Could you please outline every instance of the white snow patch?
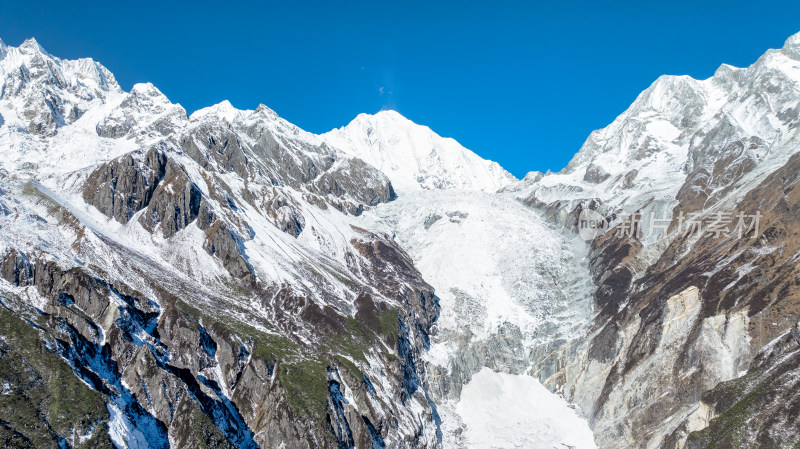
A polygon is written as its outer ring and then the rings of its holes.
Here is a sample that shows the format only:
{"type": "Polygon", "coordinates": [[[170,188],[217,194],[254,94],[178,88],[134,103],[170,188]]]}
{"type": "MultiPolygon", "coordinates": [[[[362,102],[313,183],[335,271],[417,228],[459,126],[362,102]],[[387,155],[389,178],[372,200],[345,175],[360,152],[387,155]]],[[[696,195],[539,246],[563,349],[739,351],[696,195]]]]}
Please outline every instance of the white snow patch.
{"type": "Polygon", "coordinates": [[[116,447],[120,449],[146,449],[150,447],[147,437],[139,430],[135,428],[117,404],[108,401],[107,407],[110,415],[109,422],[109,436],[116,447]]]}
{"type": "Polygon", "coordinates": [[[495,372],[488,368],[480,370],[464,388],[456,409],[466,427],[466,439],[470,448],[516,448],[545,449],[573,447],[577,449],[596,448],[593,435],[586,420],[562,398],[550,392],[534,378],[526,375],[515,375],[495,372]]]}

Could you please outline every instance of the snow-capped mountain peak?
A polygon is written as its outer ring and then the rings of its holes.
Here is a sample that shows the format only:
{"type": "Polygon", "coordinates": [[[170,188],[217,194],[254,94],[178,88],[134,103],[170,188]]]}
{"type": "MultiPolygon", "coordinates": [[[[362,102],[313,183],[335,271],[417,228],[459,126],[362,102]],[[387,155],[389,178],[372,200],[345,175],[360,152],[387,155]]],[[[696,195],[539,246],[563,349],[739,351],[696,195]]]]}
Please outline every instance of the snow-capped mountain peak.
{"type": "Polygon", "coordinates": [[[243,118],[247,113],[253,111],[243,111],[235,108],[228,100],[225,100],[215,105],[200,109],[191,114],[190,119],[192,121],[199,121],[209,117],[227,120],[229,123],[233,123],[235,120],[243,118]]]}
{"type": "Polygon", "coordinates": [[[164,109],[172,107],[180,107],[180,105],[171,103],[169,99],[158,89],[151,83],[138,83],[134,85],[129,93],[128,100],[128,107],[133,107],[137,109],[148,109],[160,112],[164,109]]]}
{"type": "Polygon", "coordinates": [[[800,60],[800,33],[796,33],[788,38],[785,42],[784,46],[782,47],[781,52],[788,57],[796,60],[800,60]]]}
{"type": "Polygon", "coordinates": [[[416,124],[394,110],[384,110],[374,114],[360,114],[348,125],[321,135],[322,139],[331,145],[376,167],[387,175],[398,192],[437,189],[454,189],[495,191],[512,182],[516,179],[496,163],[482,158],[462,146],[455,139],[441,137],[428,127],[416,124]]]}
{"type": "MultiPolygon", "coordinates": [[[[51,55],[33,38],[29,38],[17,47],[9,46],[0,40],[0,75],[5,76],[24,67],[23,71],[31,77],[46,76],[54,78],[58,83],[51,83],[62,89],[82,88],[86,90],[94,89],[107,90],[120,90],[112,73],[100,64],[89,58],[73,60],[64,60],[51,55]],[[76,86],[78,81],[84,82],[85,86],[76,86]]],[[[3,90],[3,96],[9,95],[8,88],[3,90]]],[[[9,80],[5,80],[7,85],[9,80]]]]}
{"type": "Polygon", "coordinates": [[[782,163],[792,150],[781,145],[793,136],[792,129],[797,126],[796,108],[800,82],[800,33],[788,38],[782,50],[769,50],[751,66],[742,69],[722,64],[711,78],[700,80],[685,76],[663,75],[638,96],[631,106],[604,129],[592,132],[580,150],[563,171],[545,176],[537,182],[517,186],[533,204],[598,199],[620,217],[626,216],[646,200],[655,199],[666,212],[675,204],[679,189],[686,182],[686,191],[699,191],[711,198],[702,200],[706,207],[714,203],[715,180],[705,181],[709,173],[720,179],[736,178],[768,159],[773,160],[764,167],[782,163]],[[741,154],[731,160],[726,159],[730,145],[742,146],[741,154]]]}
{"type": "Polygon", "coordinates": [[[25,40],[19,47],[20,51],[24,53],[38,52],[44,55],[48,54],[44,49],[44,48],[40,46],[38,42],[35,38],[32,37],[25,40]]]}
{"type": "Polygon", "coordinates": [[[385,126],[389,124],[393,124],[396,126],[412,126],[416,124],[395,110],[385,109],[374,114],[362,113],[358,114],[353,122],[366,124],[364,126],[385,126]]]}

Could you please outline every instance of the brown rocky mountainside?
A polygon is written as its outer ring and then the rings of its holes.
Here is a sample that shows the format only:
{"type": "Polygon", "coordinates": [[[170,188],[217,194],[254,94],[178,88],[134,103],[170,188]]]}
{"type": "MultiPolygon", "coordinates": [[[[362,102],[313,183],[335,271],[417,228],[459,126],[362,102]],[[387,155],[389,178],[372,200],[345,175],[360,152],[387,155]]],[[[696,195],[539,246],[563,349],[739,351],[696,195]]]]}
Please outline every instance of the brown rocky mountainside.
{"type": "Polygon", "coordinates": [[[380,171],[282,120],[265,106],[233,117],[213,108],[190,118],[151,85],[139,85],[125,93],[103,67],[89,59],[78,63],[55,58],[31,40],[17,48],[4,47],[0,60],[6,88],[0,101],[3,167],[0,171],[0,387],[0,447],[361,447],[382,446],[425,447],[437,444],[436,408],[429,398],[420,358],[439,310],[434,293],[402,250],[390,237],[357,227],[357,216],[368,208],[396,198],[391,182],[380,171]]]}
{"type": "Polygon", "coordinates": [[[662,77],[608,128],[594,132],[563,173],[534,176],[513,190],[522,201],[574,232],[580,230],[588,208],[611,223],[608,230],[591,242],[589,261],[596,315],[589,331],[577,340],[586,342],[582,353],[563,362],[566,368],[543,380],[564,391],[588,414],[598,445],[606,447],[691,448],[710,447],[796,447],[800,442],[800,423],[795,386],[800,370],[797,361],[800,302],[798,260],[800,256],[800,198],[797,193],[800,170],[798,126],[800,36],[795,35],[779,50],[770,50],[750,67],[740,69],[723,65],[711,78],[700,81],[685,77],[662,77]]]}

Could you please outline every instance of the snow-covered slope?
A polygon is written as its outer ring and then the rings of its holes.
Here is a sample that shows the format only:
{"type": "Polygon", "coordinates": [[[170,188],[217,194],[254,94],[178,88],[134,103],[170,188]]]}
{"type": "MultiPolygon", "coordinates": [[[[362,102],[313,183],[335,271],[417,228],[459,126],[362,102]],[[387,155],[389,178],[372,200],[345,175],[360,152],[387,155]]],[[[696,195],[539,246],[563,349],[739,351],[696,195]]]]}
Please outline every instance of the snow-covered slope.
{"type": "Polygon", "coordinates": [[[796,112],[800,103],[800,59],[798,55],[800,37],[794,35],[781,50],[769,50],[750,67],[738,68],[723,64],[708,80],[697,80],[687,76],[662,76],[637,97],[632,105],[607,127],[593,132],[565,169],[558,173],[530,174],[526,180],[513,187],[528,203],[546,208],[557,203],[557,208],[570,209],[580,202],[598,199],[607,215],[615,215],[620,221],[652,199],[650,209],[660,217],[671,214],[672,208],[682,199],[692,203],[695,210],[709,207],[720,197],[746,182],[761,178],[784,163],[794,151],[794,146],[786,144],[795,134],[799,121],[796,112]]]}
{"type": "MultiPolygon", "coordinates": [[[[555,381],[587,414],[600,447],[682,448],[687,439],[714,445],[722,441],[790,448],[799,438],[790,425],[767,423],[758,429],[756,416],[724,417],[730,428],[701,438],[696,434],[715,418],[714,401],[704,399],[706,390],[745,374],[757,352],[771,351],[764,345],[775,339],[787,339],[799,317],[794,282],[798,253],[795,245],[797,156],[800,145],[800,35],[794,35],[778,50],[769,50],[750,67],[736,68],[723,64],[709,80],[697,80],[684,76],[662,76],[607,128],[593,132],[571,162],[561,173],[533,173],[507,190],[566,229],[576,229],[582,209],[598,209],[611,223],[612,230],[591,242],[590,262],[597,313],[583,351],[578,351],[555,381]],[[739,214],[762,217],[752,236],[706,233],[715,217],[735,217],[739,214]],[[620,223],[635,213],[638,233],[630,235],[620,223]],[[687,232],[686,217],[703,226],[700,231],[687,232]]],[[[729,390],[731,402],[716,403],[720,410],[734,410],[726,404],[737,401],[742,408],[749,399],[729,390]]],[[[796,413],[779,419],[796,420],[796,413]]]]}
{"type": "MultiPolygon", "coordinates": [[[[90,60],[66,61],[50,55],[31,39],[19,47],[0,47],[0,267],[0,299],[15,321],[30,324],[72,371],[108,401],[109,411],[99,418],[112,432],[97,438],[118,442],[144,435],[149,447],[229,444],[235,447],[330,447],[378,442],[392,446],[436,445],[438,428],[420,360],[425,335],[436,315],[432,291],[394,241],[356,226],[356,217],[366,209],[396,197],[388,178],[375,168],[283,120],[264,105],[253,111],[236,111],[226,102],[189,116],[151,84],[138,84],[125,93],[106,69],[90,60]]],[[[79,432],[90,431],[80,416],[70,416],[79,432]]],[[[57,443],[65,434],[30,435],[57,443]]]]}
{"type": "Polygon", "coordinates": [[[397,191],[402,193],[425,189],[460,189],[492,192],[514,181],[514,177],[495,162],[485,160],[462,146],[453,139],[440,137],[428,127],[415,124],[395,111],[385,110],[373,115],[360,114],[347,126],[333,130],[320,136],[328,143],[376,167],[389,177],[397,191]]]}
{"type": "Polygon", "coordinates": [[[533,377],[526,375],[516,375],[495,372],[483,367],[465,386],[456,408],[466,427],[465,436],[466,446],[475,449],[506,448],[550,449],[557,448],[592,449],[596,448],[593,435],[586,421],[563,399],[550,392],[533,377]]]}

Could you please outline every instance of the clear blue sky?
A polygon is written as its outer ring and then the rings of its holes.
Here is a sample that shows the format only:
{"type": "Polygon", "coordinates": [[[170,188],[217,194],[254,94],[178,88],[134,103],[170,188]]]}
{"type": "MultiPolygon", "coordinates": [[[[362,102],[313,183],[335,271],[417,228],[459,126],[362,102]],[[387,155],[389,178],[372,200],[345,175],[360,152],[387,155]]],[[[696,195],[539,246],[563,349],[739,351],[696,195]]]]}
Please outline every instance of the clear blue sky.
{"type": "Polygon", "coordinates": [[[65,58],[92,57],[110,68],[125,89],[137,82],[150,81],[190,112],[228,98],[238,108],[254,108],[262,102],[290,121],[312,132],[322,132],[348,123],[356,114],[391,108],[445,136],[453,137],[485,158],[496,160],[519,178],[530,170],[562,169],[592,130],[606,126],[661,74],[685,74],[706,79],[723,62],[738,66],[748,65],[767,49],[779,47],[788,36],[800,30],[800,2],[700,1],[671,1],[659,6],[643,2],[573,1],[536,4],[532,2],[327,1],[283,2],[192,1],[91,2],[62,0],[55,2],[4,1],[0,6],[0,38],[15,46],[32,35],[52,54],[65,58]]]}

